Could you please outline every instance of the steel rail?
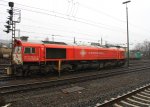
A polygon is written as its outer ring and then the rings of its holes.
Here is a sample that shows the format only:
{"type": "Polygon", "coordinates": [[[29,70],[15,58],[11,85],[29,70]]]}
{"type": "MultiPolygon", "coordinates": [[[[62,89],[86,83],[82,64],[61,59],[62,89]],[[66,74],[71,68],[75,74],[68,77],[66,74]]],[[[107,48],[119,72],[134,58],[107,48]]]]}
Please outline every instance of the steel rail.
{"type": "Polygon", "coordinates": [[[136,71],[140,71],[148,69],[150,69],[150,67],[143,67],[145,68],[132,69],[124,70],[124,73],[121,69],[120,73],[119,70],[111,72],[110,74],[110,72],[104,73],[98,73],[91,75],[92,74],[88,75],[80,76],[63,78],[58,78],[55,80],[40,81],[31,83],[32,82],[24,84],[19,84],[4,86],[0,87],[0,94],[2,95],[18,92],[23,91],[27,91],[35,89],[50,87],[55,86],[64,85],[70,83],[74,83],[86,81],[90,80],[94,80],[94,79],[107,77],[112,76],[128,73],[131,73],[136,71]]]}
{"type": "Polygon", "coordinates": [[[129,93],[124,94],[121,96],[115,97],[117,98],[112,98],[108,101],[105,101],[104,103],[96,105],[95,107],[109,107],[114,105],[115,104],[119,105],[116,103],[120,103],[118,102],[125,100],[123,99],[129,98],[133,95],[134,95],[143,91],[146,89],[150,88],[150,83],[148,84],[147,84],[139,88],[137,88],[134,90],[127,92],[129,93]]]}

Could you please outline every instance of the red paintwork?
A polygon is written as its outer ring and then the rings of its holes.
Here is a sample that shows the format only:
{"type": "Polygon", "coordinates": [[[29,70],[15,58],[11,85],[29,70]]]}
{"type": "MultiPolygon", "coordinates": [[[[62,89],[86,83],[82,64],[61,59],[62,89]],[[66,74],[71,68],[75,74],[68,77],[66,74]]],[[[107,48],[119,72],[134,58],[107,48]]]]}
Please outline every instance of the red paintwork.
{"type": "Polygon", "coordinates": [[[23,62],[41,62],[50,61],[67,60],[73,60],[71,61],[78,60],[114,60],[112,59],[118,60],[125,59],[125,50],[121,48],[104,48],[100,47],[84,46],[72,46],[66,45],[50,44],[41,44],[35,43],[23,42],[19,41],[21,42],[16,41],[15,46],[21,46],[22,48],[22,56],[23,62]],[[66,48],[66,59],[46,59],[45,56],[45,49],[47,48],[66,48]],[[24,54],[24,51],[25,47],[32,47],[36,48],[36,53],[34,54],[24,54]]]}

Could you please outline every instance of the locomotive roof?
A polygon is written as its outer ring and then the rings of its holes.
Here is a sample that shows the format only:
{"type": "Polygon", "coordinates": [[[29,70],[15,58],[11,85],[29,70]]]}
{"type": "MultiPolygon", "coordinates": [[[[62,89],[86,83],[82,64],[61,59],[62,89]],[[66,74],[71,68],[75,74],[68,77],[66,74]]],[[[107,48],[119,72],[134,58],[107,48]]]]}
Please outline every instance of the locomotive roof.
{"type": "Polygon", "coordinates": [[[81,45],[83,46],[79,45],[81,46],[77,45],[73,45],[61,44],[48,44],[38,43],[24,42],[23,42],[19,40],[15,41],[19,43],[16,45],[21,46],[27,46],[31,47],[32,46],[36,46],[41,47],[41,45],[43,45],[47,47],[51,47],[51,46],[55,47],[59,48],[57,47],[64,48],[72,48],[70,47],[79,48],[84,48],[88,49],[93,48],[98,48],[96,49],[100,48],[106,50],[104,49],[109,50],[117,50],[117,49],[121,51],[125,51],[124,50],[123,48],[113,48],[115,47],[111,48],[96,46],[87,46],[83,45],[85,46],[81,45]]]}
{"type": "Polygon", "coordinates": [[[61,42],[51,41],[41,41],[45,44],[56,44],[67,45],[65,42],[61,42]]]}

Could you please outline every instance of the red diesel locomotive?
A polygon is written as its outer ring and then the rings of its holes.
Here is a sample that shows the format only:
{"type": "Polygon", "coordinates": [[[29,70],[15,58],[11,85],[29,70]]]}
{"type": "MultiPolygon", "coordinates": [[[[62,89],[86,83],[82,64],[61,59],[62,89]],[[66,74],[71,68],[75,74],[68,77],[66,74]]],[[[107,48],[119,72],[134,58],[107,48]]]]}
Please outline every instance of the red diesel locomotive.
{"type": "Polygon", "coordinates": [[[25,75],[32,72],[33,71],[41,71],[46,72],[53,71],[57,71],[59,72],[65,70],[75,71],[83,69],[90,69],[94,68],[98,69],[109,66],[121,66],[125,64],[125,50],[121,48],[106,48],[98,46],[76,46],[57,44],[45,44],[35,43],[23,42],[19,40],[15,40],[15,45],[13,55],[13,61],[15,70],[14,74],[21,73],[23,74],[21,75],[25,75]]]}

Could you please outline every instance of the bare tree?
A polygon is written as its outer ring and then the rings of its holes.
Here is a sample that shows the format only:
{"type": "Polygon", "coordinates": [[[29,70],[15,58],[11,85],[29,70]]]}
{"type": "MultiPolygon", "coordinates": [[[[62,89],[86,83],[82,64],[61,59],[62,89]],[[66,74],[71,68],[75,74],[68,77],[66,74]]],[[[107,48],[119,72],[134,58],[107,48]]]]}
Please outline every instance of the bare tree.
{"type": "Polygon", "coordinates": [[[148,57],[150,57],[150,41],[145,40],[143,43],[139,43],[135,45],[134,50],[138,50],[142,52],[143,54],[143,56],[148,57]]]}

